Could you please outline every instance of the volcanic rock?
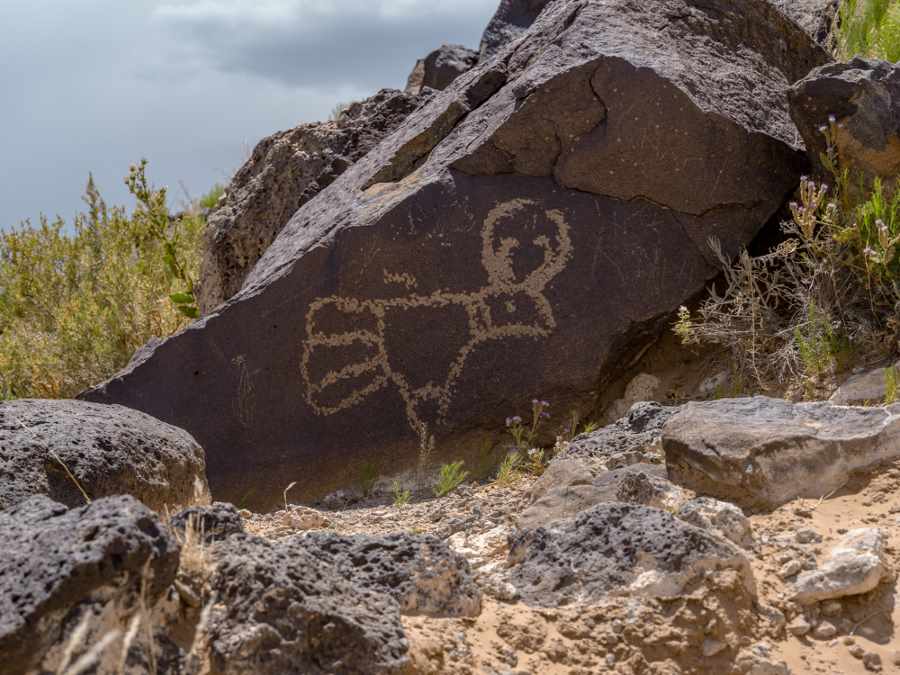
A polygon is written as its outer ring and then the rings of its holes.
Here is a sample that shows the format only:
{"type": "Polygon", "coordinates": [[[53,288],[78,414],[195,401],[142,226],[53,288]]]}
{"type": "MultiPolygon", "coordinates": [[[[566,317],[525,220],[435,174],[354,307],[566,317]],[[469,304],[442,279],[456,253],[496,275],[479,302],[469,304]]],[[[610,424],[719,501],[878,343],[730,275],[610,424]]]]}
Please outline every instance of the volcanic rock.
{"type": "Polygon", "coordinates": [[[14,506],[31,496],[41,494],[70,507],[85,505],[84,489],[90,499],[129,493],[155,511],[186,505],[209,495],[206,480],[204,451],[188,433],[140,412],[120,406],[61,400],[17,400],[0,403],[0,510],[14,506]]]}
{"type": "Polygon", "coordinates": [[[224,199],[210,214],[206,231],[200,278],[197,294],[201,310],[206,314],[236,293],[253,267],[299,207],[314,197],[395,129],[428,97],[384,88],[369,99],[352,104],[342,111],[336,120],[306,124],[271,135],[258,143],[247,162],[238,170],[227,188],[224,199]]]}
{"type": "Polygon", "coordinates": [[[485,30],[482,37],[480,47],[480,61],[484,61],[493,57],[505,46],[523,35],[551,0],[501,0],[498,8],[485,30]]]}
{"type": "Polygon", "coordinates": [[[765,510],[773,509],[797,497],[821,498],[846,484],[851,473],[900,456],[900,406],[869,408],[838,406],[825,402],[795,404],[782,400],[759,397],[687,403],[667,423],[663,431],[662,443],[670,480],[701,494],[732,502],[746,509],[765,510]]]}
{"type": "Polygon", "coordinates": [[[61,643],[79,620],[79,609],[100,597],[104,603],[111,600],[110,593],[122,596],[129,592],[135,600],[140,593],[148,606],[152,606],[174,580],[179,562],[179,545],[162,525],[157,515],[129,496],[99,499],[86,506],[70,510],[44,496],[34,496],[0,513],[0,660],[4,673],[11,675],[42,672],[42,665],[57,673],[52,664],[42,664],[49,649],[61,643]]]}
{"type": "Polygon", "coordinates": [[[460,75],[474,67],[478,60],[478,53],[460,45],[445,45],[418,60],[408,79],[405,91],[410,94],[419,95],[426,88],[441,90],[445,89],[460,75]]]}
{"type": "Polygon", "coordinates": [[[596,601],[610,594],[632,593],[654,597],[672,597],[682,593],[687,585],[714,570],[734,570],[740,574],[745,589],[750,595],[755,595],[755,584],[749,562],[737,547],[702,530],[677,519],[667,512],[645,506],[608,502],[582,512],[573,520],[562,522],[550,527],[523,531],[511,541],[510,562],[510,577],[525,602],[546,606],[596,601]]]}
{"type": "Polygon", "coordinates": [[[791,114],[804,139],[811,159],[820,174],[833,181],[833,177],[820,159],[828,150],[827,133],[831,140],[833,157],[838,170],[849,169],[855,181],[858,175],[870,185],[876,177],[882,179],[888,191],[893,191],[897,177],[900,173],[900,67],[884,61],[862,59],[857,57],[846,63],[833,63],[815,69],[790,89],[789,96],[791,114]]]}
{"type": "Polygon", "coordinates": [[[553,2],[503,57],[481,63],[434,97],[324,191],[301,207],[249,275],[240,293],[202,320],[154,348],[151,355],[84,396],[91,400],[125,403],[190,430],[208,451],[209,477],[216,496],[258,508],[275,508],[290,482],[294,499],[314,499],[343,486],[366,463],[386,477],[405,471],[434,440],[432,460],[463,459],[476,466],[480,447],[496,441],[509,412],[529,409],[531,398],[551,399],[556,410],[586,407],[595,390],[666,326],[672,312],[719,271],[706,240],[715,235],[730,254],[747,244],[798,183],[802,154],[783,90],[827,58],[822,48],[765,0],[666,0],[649,4],[620,0],[553,2]]]}
{"type": "Polygon", "coordinates": [[[223,540],[234,534],[242,533],[244,530],[242,518],[234,505],[228,503],[216,502],[208,506],[193,506],[183,510],[173,516],[169,522],[170,529],[181,534],[183,539],[187,537],[187,532],[190,527],[194,532],[191,536],[197,536],[200,541],[207,543],[223,540]]]}

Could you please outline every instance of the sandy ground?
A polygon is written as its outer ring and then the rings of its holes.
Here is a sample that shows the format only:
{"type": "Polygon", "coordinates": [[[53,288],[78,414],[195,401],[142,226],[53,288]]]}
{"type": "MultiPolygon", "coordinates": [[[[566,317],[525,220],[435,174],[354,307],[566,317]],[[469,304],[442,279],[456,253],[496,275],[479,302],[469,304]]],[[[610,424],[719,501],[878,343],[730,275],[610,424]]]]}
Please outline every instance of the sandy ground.
{"type": "Polygon", "coordinates": [[[795,560],[807,569],[824,560],[832,547],[849,529],[878,526],[888,535],[887,556],[893,569],[900,569],[900,461],[857,478],[836,493],[817,500],[797,500],[771,513],[751,516],[756,545],[748,554],[757,580],[758,602],[740,593],[737,581],[724,572],[673,603],[616,596],[591,607],[534,607],[505,598],[501,576],[507,553],[505,540],[518,515],[528,504],[528,490],[535,478],[525,477],[510,487],[468,485],[443,499],[428,499],[397,508],[385,499],[336,511],[318,511],[301,507],[266,515],[253,515],[246,521],[249,532],[278,538],[311,528],[328,527],[338,532],[374,534],[408,530],[448,538],[452,546],[468,557],[485,595],[483,611],[475,620],[404,617],[418,673],[532,673],[543,675],[593,673],[658,674],[741,672],[734,666],[736,653],[761,642],[771,646],[772,661],[785,660],[794,674],[819,673],[839,675],[870,672],[875,654],[880,660],[881,672],[900,673],[900,608],[895,601],[896,576],[869,594],[820,605],[806,612],[813,627],[824,620],[836,627],[831,638],[795,637],[783,628],[804,610],[790,601],[790,576],[783,580],[785,564],[795,560]]]}

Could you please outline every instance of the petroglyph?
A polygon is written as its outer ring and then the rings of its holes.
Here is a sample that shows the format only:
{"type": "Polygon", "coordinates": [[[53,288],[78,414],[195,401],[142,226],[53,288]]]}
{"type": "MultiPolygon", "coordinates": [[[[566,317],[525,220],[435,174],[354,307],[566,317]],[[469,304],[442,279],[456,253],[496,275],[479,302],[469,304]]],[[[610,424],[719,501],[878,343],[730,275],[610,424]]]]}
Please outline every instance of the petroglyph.
{"type": "Polygon", "coordinates": [[[240,376],[237,396],[234,403],[235,412],[242,426],[246,428],[250,428],[255,412],[255,391],[250,374],[247,367],[246,357],[243,354],[232,358],[232,364],[238,368],[240,376]]]}
{"type": "MultiPolygon", "coordinates": [[[[484,219],[482,232],[481,263],[487,275],[487,284],[478,290],[467,292],[438,291],[428,295],[413,293],[396,298],[374,299],[334,296],[320,298],[311,303],[306,315],[306,337],[301,364],[308,404],[321,416],[333,415],[358,404],[377,392],[393,384],[405,403],[406,417],[417,434],[426,425],[419,408],[437,405],[438,423],[445,417],[453,397],[454,386],[473,350],[488,342],[526,338],[539,339],[548,337],[557,326],[553,309],[544,292],[548,284],[565,269],[572,255],[570,228],[560,210],[543,210],[534,200],[516,199],[498,205],[484,219]],[[442,379],[413,387],[407,374],[392,366],[386,339],[388,323],[397,310],[462,309],[467,319],[468,340],[459,350],[442,379]],[[526,219],[528,211],[553,229],[552,235],[538,234],[529,244],[543,252],[543,259],[535,268],[517,277],[513,254],[524,244],[519,238],[498,235],[498,226],[506,221],[514,225],[526,219]],[[346,365],[320,373],[315,371],[326,353],[343,351],[346,365]],[[349,389],[334,400],[334,390],[342,385],[349,389]],[[519,313],[528,313],[528,319],[522,319],[519,313]]],[[[385,280],[398,281],[401,275],[408,291],[417,288],[416,280],[409,273],[390,277],[386,271],[385,280]]]]}

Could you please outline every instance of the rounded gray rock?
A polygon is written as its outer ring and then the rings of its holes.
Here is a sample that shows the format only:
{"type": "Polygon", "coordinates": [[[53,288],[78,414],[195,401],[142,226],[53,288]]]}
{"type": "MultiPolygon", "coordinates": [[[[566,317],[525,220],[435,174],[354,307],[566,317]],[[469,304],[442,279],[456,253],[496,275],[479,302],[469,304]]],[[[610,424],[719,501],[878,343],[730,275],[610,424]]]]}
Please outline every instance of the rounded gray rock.
{"type": "Polygon", "coordinates": [[[82,488],[90,499],[127,494],[132,495],[150,508],[156,510],[187,505],[208,494],[204,451],[189,433],[135,410],[117,405],[107,405],[67,400],[17,400],[0,404],[0,510],[9,508],[34,495],[45,495],[69,507],[85,505],[82,488]]]}

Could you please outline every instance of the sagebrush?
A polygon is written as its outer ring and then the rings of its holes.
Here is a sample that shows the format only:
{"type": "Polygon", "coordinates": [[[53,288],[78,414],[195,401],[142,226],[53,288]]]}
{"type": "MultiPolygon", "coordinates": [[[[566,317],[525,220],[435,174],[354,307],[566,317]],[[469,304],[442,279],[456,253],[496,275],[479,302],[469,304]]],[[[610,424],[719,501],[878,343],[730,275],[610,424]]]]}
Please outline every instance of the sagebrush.
{"type": "Polygon", "coordinates": [[[781,388],[786,383],[802,384],[810,393],[819,381],[851,364],[896,354],[900,335],[900,183],[887,187],[876,179],[863,200],[855,205],[846,199],[847,174],[841,174],[832,188],[805,178],[799,190],[799,202],[791,204],[792,220],[782,225],[786,239],[773,251],[753,258],[745,250],[734,260],[727,259],[717,241],[710,242],[724,269],[722,288],[714,288],[695,314],[681,307],[675,329],[685,343],[722,345],[730,350],[739,376],[748,376],[764,390],[781,388]]]}
{"type": "Polygon", "coordinates": [[[138,202],[130,214],[122,207],[107,207],[91,177],[84,198],[87,208],[68,225],[60,218],[52,220],[42,216],[36,225],[28,221],[0,235],[0,398],[49,398],[70,397],[87,387],[105,379],[127,364],[135,350],[153,337],[169,336],[197,315],[192,286],[197,277],[204,220],[197,205],[174,218],[169,212],[165,188],[153,188],[146,177],[146,161],[132,167],[125,181],[138,202]]]}

